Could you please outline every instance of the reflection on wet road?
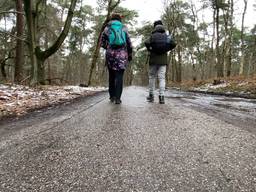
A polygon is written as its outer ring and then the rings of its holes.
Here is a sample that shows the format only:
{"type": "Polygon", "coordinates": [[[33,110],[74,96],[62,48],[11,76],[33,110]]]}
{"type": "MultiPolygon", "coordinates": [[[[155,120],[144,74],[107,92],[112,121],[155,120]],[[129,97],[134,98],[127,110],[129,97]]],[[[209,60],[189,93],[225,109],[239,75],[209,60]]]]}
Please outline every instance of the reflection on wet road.
{"type": "Polygon", "coordinates": [[[182,105],[191,107],[205,112],[209,114],[219,118],[227,122],[238,125],[243,127],[249,131],[256,133],[256,100],[252,99],[241,98],[235,97],[230,97],[214,95],[204,94],[201,93],[187,92],[175,90],[166,90],[166,98],[180,100],[182,105]]]}

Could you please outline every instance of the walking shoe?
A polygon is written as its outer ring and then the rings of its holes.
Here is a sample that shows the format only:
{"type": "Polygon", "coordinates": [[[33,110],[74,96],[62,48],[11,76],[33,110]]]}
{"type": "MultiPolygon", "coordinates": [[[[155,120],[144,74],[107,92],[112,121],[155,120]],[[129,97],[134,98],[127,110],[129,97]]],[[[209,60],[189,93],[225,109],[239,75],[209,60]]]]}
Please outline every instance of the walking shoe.
{"type": "Polygon", "coordinates": [[[165,96],[159,96],[159,103],[161,104],[165,104],[164,97],[165,96]]]}
{"type": "Polygon", "coordinates": [[[148,94],[150,95],[146,98],[148,102],[153,102],[154,100],[154,95],[152,94],[148,94]]]}
{"type": "Polygon", "coordinates": [[[123,102],[119,99],[116,99],[115,102],[115,104],[121,104],[123,102]]]}
{"type": "Polygon", "coordinates": [[[109,100],[110,98],[110,102],[114,103],[115,101],[115,97],[110,97],[109,100]]]}

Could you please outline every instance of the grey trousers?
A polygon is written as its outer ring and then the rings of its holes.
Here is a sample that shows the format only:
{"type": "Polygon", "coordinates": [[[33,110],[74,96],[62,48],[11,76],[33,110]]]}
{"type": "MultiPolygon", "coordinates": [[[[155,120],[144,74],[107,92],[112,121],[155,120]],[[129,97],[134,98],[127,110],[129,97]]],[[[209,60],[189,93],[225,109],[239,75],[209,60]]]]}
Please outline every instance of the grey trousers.
{"type": "Polygon", "coordinates": [[[154,94],[155,87],[156,77],[158,77],[159,83],[159,94],[160,96],[164,96],[165,86],[166,84],[165,79],[166,69],[166,65],[150,65],[149,68],[149,92],[150,94],[154,94]]]}

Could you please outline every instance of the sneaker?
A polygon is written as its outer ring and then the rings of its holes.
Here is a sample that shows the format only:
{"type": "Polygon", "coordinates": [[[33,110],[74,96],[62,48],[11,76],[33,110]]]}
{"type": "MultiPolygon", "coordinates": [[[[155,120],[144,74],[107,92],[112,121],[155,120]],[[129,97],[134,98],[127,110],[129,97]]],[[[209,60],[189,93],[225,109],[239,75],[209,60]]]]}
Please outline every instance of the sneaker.
{"type": "Polygon", "coordinates": [[[161,104],[165,104],[164,97],[165,96],[159,96],[159,103],[161,104]]]}
{"type": "Polygon", "coordinates": [[[154,100],[154,95],[152,94],[148,94],[150,95],[146,98],[148,102],[153,102],[154,100]]]}
{"type": "Polygon", "coordinates": [[[115,97],[110,97],[109,100],[110,98],[110,102],[114,103],[115,101],[115,97]]]}
{"type": "Polygon", "coordinates": [[[115,104],[121,104],[123,102],[119,99],[116,99],[115,102],[115,104]]]}

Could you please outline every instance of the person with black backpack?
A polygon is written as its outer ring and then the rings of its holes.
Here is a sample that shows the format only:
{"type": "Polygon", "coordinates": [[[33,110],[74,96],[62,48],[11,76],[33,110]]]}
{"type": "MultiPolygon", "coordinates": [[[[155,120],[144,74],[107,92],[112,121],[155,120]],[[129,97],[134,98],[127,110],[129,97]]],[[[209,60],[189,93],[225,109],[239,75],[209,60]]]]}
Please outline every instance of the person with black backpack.
{"type": "Polygon", "coordinates": [[[117,13],[113,13],[109,22],[105,28],[102,34],[101,41],[101,45],[106,51],[106,66],[108,67],[109,75],[109,89],[110,101],[116,104],[121,104],[121,98],[123,87],[123,78],[124,72],[128,64],[132,59],[132,46],[130,38],[128,32],[127,28],[123,25],[122,20],[122,16],[117,13]]]}
{"type": "Polygon", "coordinates": [[[154,92],[155,86],[156,76],[158,76],[159,84],[159,103],[164,105],[165,101],[164,102],[165,81],[166,67],[168,63],[167,54],[168,52],[176,47],[176,43],[174,41],[171,37],[167,35],[165,29],[161,20],[159,20],[154,22],[154,29],[150,37],[145,43],[146,48],[149,52],[149,96],[147,97],[147,101],[149,102],[153,102],[154,100],[154,92]]]}

